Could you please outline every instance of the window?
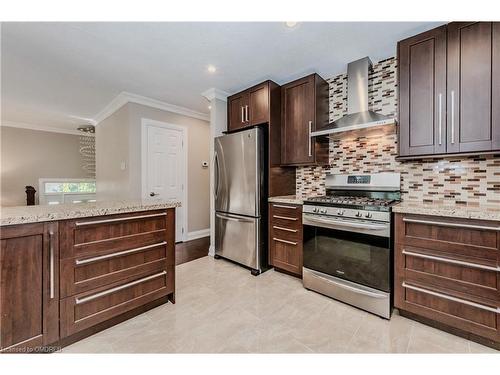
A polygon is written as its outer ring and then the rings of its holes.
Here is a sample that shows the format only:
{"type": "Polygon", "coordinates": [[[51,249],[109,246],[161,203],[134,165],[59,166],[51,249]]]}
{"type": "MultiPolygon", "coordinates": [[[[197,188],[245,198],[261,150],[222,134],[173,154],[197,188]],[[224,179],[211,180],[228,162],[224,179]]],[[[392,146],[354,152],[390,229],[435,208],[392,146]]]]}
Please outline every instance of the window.
{"type": "Polygon", "coordinates": [[[39,204],[50,204],[71,203],[94,202],[96,201],[96,183],[94,179],[72,179],[58,178],[54,179],[44,178],[39,178],[39,204]]]}

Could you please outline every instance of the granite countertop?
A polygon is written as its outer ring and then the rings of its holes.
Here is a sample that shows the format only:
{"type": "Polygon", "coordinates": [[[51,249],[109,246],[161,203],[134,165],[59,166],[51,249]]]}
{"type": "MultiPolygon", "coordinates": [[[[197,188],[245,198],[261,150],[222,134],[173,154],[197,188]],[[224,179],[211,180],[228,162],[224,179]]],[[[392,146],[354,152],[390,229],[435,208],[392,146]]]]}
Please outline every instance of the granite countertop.
{"type": "Polygon", "coordinates": [[[278,203],[302,205],[303,203],[303,198],[300,198],[295,195],[288,195],[286,196],[278,196],[270,197],[269,196],[268,201],[272,203],[278,203]]]}
{"type": "Polygon", "coordinates": [[[451,204],[429,203],[425,203],[413,201],[402,201],[402,202],[392,207],[392,212],[403,213],[418,214],[436,216],[451,217],[472,219],[498,221],[500,222],[500,207],[488,206],[470,206],[451,204]]]}
{"type": "Polygon", "coordinates": [[[131,200],[122,200],[120,201],[101,201],[90,203],[77,203],[53,205],[20,206],[4,207],[0,207],[0,226],[40,222],[64,220],[85,217],[101,216],[124,213],[137,212],[149,210],[164,209],[175,207],[180,207],[180,202],[176,201],[153,201],[131,200]]]}

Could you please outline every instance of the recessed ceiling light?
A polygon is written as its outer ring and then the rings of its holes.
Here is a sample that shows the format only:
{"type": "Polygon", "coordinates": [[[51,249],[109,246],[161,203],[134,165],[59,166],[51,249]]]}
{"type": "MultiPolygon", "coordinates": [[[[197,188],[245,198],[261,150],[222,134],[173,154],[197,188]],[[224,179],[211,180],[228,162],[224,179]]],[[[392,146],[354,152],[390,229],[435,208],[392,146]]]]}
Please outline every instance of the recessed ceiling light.
{"type": "Polygon", "coordinates": [[[286,21],[285,24],[285,26],[289,28],[293,28],[297,26],[298,22],[290,21],[286,21]]]}
{"type": "Polygon", "coordinates": [[[216,67],[213,65],[208,65],[207,70],[210,73],[215,73],[216,71],[216,67]]]}
{"type": "Polygon", "coordinates": [[[211,108],[211,105],[208,105],[208,109],[211,110],[212,106],[211,108]]]}

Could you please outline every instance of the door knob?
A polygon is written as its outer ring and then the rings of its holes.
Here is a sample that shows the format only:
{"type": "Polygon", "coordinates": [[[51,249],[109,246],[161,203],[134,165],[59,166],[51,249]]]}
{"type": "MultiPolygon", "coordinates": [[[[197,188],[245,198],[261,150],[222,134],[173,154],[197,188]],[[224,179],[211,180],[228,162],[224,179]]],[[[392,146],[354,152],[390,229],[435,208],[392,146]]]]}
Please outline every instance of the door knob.
{"type": "Polygon", "coordinates": [[[155,195],[160,195],[158,193],[150,192],[149,196],[150,195],[152,197],[157,196],[155,195]]]}

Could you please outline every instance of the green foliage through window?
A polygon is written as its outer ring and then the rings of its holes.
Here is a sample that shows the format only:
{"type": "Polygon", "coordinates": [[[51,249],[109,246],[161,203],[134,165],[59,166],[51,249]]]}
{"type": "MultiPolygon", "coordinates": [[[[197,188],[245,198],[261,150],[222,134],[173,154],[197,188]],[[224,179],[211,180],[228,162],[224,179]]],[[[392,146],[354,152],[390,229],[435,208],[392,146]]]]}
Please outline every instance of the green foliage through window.
{"type": "Polygon", "coordinates": [[[95,181],[93,182],[49,182],[45,183],[45,193],[96,193],[96,185],[95,181]]]}

